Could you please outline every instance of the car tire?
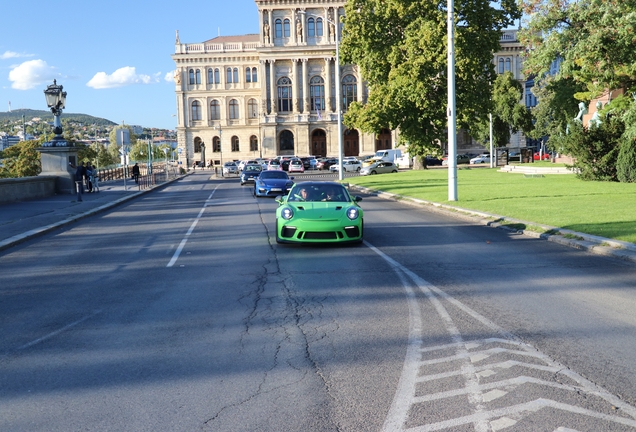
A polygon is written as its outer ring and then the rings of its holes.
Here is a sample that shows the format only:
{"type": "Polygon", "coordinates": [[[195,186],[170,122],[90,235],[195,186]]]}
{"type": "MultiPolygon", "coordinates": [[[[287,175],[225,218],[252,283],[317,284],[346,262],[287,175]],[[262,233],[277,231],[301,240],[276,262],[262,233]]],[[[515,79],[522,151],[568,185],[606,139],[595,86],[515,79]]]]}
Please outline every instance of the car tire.
{"type": "Polygon", "coordinates": [[[397,170],[393,170],[392,173],[397,173],[398,171],[397,170]]]}
{"type": "Polygon", "coordinates": [[[361,168],[359,167],[355,170],[358,172],[360,172],[361,168]]]}
{"type": "Polygon", "coordinates": [[[374,175],[378,173],[374,170],[369,173],[372,175],[374,175]]]}

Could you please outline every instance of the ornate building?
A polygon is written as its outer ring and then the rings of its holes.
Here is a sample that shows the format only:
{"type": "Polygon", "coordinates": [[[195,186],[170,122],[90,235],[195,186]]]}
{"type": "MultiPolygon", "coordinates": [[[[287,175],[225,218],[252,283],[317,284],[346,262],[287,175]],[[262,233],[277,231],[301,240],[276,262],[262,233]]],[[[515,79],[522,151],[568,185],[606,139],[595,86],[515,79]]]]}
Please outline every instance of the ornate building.
{"type": "MultiPolygon", "coordinates": [[[[220,36],[202,43],[181,44],[178,33],[173,58],[176,64],[175,78],[178,114],[178,142],[180,162],[188,165],[201,160],[220,162],[258,157],[269,158],[282,155],[338,156],[338,137],[336,85],[341,85],[341,107],[344,112],[352,101],[367,102],[367,88],[356,65],[341,65],[340,83],[336,83],[336,24],[344,13],[344,0],[256,0],[259,17],[259,33],[239,36],[220,36]]],[[[376,149],[393,148],[396,138],[396,133],[386,130],[376,136],[343,127],[343,150],[346,157],[375,153],[376,149]]]]}

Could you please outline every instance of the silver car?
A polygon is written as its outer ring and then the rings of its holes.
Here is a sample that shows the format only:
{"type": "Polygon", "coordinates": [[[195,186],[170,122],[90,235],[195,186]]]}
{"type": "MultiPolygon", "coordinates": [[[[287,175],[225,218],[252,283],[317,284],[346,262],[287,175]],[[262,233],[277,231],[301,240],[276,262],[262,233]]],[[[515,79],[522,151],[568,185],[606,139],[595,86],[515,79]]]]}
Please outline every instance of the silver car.
{"type": "Polygon", "coordinates": [[[398,168],[393,162],[383,161],[378,161],[366,167],[363,167],[360,171],[360,175],[370,175],[386,173],[398,173],[398,168]]]}

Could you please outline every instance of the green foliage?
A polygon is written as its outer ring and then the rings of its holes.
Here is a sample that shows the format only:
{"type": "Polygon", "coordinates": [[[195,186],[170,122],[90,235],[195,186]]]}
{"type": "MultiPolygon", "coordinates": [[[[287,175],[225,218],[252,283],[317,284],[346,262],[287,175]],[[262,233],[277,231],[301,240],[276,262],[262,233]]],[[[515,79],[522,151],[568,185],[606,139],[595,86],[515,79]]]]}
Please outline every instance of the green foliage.
{"type": "Polygon", "coordinates": [[[615,115],[601,116],[602,122],[600,126],[591,126],[585,129],[580,122],[572,122],[569,126],[569,133],[552,138],[553,146],[563,153],[571,156],[575,159],[574,166],[578,171],[578,176],[584,180],[618,181],[616,166],[622,136],[625,130],[625,126],[621,117],[615,115]]]}
{"type": "Polygon", "coordinates": [[[558,77],[547,75],[541,78],[536,78],[533,93],[537,97],[538,103],[532,110],[535,121],[534,128],[529,135],[532,138],[538,139],[545,136],[551,136],[565,133],[567,126],[578,114],[578,105],[574,96],[585,88],[581,83],[577,83],[571,78],[558,77]]]}
{"type": "MultiPolygon", "coordinates": [[[[520,130],[527,134],[532,130],[533,125],[532,116],[529,110],[521,103],[524,93],[524,89],[520,82],[516,80],[511,72],[498,75],[494,82],[492,98],[493,102],[492,114],[493,132],[493,139],[495,146],[500,147],[508,144],[511,133],[516,133],[520,130]]],[[[490,130],[489,119],[485,119],[471,128],[471,135],[479,141],[486,142],[489,138],[490,130]]]]}
{"type": "Polygon", "coordinates": [[[617,177],[620,182],[632,183],[636,182],[636,138],[622,143],[617,160],[617,177]]]}
{"type": "MultiPolygon", "coordinates": [[[[345,116],[345,124],[358,128],[366,132],[378,132],[383,128],[399,128],[403,139],[409,143],[408,153],[419,156],[434,152],[446,138],[447,114],[446,110],[447,72],[446,2],[433,2],[426,0],[351,0],[345,5],[346,15],[341,51],[343,62],[357,64],[370,89],[367,104],[352,104],[345,116]]],[[[457,115],[459,127],[465,127],[487,118],[491,106],[490,87],[496,76],[492,62],[492,53],[499,48],[500,32],[520,16],[514,0],[491,2],[484,0],[455,3],[457,22],[455,42],[457,115]]]]}
{"type": "Polygon", "coordinates": [[[24,141],[7,148],[2,153],[2,158],[3,165],[0,169],[0,178],[11,178],[37,176],[41,171],[40,154],[36,149],[41,146],[41,142],[37,141],[24,141]]]}
{"type": "Polygon", "coordinates": [[[634,48],[636,29],[636,0],[591,0],[569,1],[537,0],[520,0],[524,14],[530,18],[520,35],[520,40],[529,48],[524,63],[527,73],[542,76],[549,71],[551,64],[559,55],[563,60],[557,77],[569,78],[585,86],[585,91],[576,94],[578,100],[591,100],[607,89],[622,88],[628,90],[636,83],[636,52],[634,48]]]}

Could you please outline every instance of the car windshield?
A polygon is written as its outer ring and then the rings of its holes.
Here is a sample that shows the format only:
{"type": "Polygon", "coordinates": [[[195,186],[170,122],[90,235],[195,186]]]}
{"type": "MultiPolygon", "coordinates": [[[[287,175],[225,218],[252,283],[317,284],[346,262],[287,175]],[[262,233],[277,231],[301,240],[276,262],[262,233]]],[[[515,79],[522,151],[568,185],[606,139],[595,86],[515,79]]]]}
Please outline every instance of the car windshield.
{"type": "Polygon", "coordinates": [[[262,171],[262,169],[260,165],[247,165],[244,169],[244,171],[262,171]]]}
{"type": "Polygon", "coordinates": [[[348,202],[350,199],[346,190],[343,186],[339,185],[325,184],[327,185],[312,184],[308,185],[304,184],[298,184],[290,191],[288,201],[311,202],[323,201],[342,202],[348,202]]]}
{"type": "Polygon", "coordinates": [[[263,171],[260,175],[261,180],[262,179],[288,179],[287,173],[283,171],[263,171]]]}

